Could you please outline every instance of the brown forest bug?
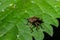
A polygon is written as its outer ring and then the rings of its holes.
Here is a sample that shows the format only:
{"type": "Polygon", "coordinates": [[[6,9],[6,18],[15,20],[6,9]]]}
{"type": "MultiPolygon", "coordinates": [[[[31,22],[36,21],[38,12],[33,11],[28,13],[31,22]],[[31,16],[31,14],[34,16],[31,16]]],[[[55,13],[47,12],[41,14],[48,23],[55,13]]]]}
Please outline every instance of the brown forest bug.
{"type": "Polygon", "coordinates": [[[28,21],[29,22],[37,28],[38,28],[38,27],[42,22],[42,20],[37,17],[34,16],[34,17],[29,18],[28,21]]]}

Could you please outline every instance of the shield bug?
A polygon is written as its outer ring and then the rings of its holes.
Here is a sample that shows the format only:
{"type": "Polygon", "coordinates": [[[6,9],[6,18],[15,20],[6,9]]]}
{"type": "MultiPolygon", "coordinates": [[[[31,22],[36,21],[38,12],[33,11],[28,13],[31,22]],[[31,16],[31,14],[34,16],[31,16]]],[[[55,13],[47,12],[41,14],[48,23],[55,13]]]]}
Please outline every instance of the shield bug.
{"type": "Polygon", "coordinates": [[[42,22],[42,20],[35,16],[28,19],[29,24],[30,23],[36,27],[37,29],[38,27],[42,22]]]}

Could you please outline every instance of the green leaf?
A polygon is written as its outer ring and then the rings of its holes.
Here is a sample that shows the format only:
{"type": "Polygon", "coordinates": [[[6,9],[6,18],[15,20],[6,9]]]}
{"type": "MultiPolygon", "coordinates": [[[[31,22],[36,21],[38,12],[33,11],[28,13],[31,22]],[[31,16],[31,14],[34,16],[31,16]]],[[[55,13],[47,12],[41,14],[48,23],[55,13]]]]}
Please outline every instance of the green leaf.
{"type": "Polygon", "coordinates": [[[34,30],[33,35],[34,36],[36,40],[43,40],[44,36],[42,29],[39,29],[38,33],[36,30],[34,30]]]}
{"type": "Polygon", "coordinates": [[[16,27],[12,27],[14,28],[10,28],[12,29],[7,32],[1,37],[0,36],[0,40],[16,40],[17,32],[17,31],[16,27]]]}
{"type": "Polygon", "coordinates": [[[47,33],[51,36],[53,35],[53,30],[52,26],[46,23],[45,23],[43,24],[42,25],[43,31],[47,33]]]}
{"type": "Polygon", "coordinates": [[[5,10],[7,8],[13,5],[14,4],[14,0],[0,0],[0,12],[5,10]]]}
{"type": "Polygon", "coordinates": [[[45,23],[53,25],[55,25],[57,28],[59,24],[58,25],[58,20],[54,18],[53,19],[50,15],[46,14],[42,14],[41,17],[45,23]],[[48,18],[49,18],[49,19],[48,20],[48,18]]]}
{"type": "Polygon", "coordinates": [[[43,32],[45,32],[49,34],[51,36],[53,36],[53,29],[51,25],[53,25],[57,27],[58,27],[59,24],[57,18],[60,18],[60,0],[56,1],[58,0],[0,0],[0,40],[32,40],[32,35],[35,39],[36,40],[43,40],[44,36],[43,32]],[[43,23],[39,26],[38,32],[36,29],[37,28],[32,28],[32,26],[34,27],[36,27],[32,25],[30,24],[26,24],[29,23],[27,19],[32,17],[35,16],[41,19],[42,19],[43,23]],[[33,29],[33,31],[31,34],[31,28],[33,29]]]}

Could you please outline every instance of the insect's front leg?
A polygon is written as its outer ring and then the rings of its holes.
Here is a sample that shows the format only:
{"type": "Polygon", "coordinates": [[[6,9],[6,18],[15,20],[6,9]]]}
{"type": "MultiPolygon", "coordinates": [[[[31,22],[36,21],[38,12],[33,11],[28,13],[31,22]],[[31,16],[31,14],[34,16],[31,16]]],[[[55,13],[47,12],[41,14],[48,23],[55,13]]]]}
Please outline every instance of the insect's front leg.
{"type": "Polygon", "coordinates": [[[29,27],[31,31],[31,34],[33,32],[33,28],[31,23],[27,23],[27,24],[29,27]]]}
{"type": "Polygon", "coordinates": [[[38,29],[39,23],[36,22],[35,24],[36,26],[35,25],[37,31],[38,29]]]}

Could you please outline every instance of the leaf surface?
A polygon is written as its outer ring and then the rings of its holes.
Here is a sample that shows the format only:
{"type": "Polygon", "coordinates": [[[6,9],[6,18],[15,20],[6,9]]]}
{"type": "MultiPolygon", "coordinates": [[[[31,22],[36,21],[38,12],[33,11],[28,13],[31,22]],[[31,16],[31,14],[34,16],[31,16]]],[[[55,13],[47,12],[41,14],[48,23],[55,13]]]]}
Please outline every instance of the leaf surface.
{"type": "Polygon", "coordinates": [[[51,37],[53,34],[53,29],[51,25],[53,25],[57,27],[58,27],[59,24],[57,18],[60,18],[60,0],[56,1],[58,0],[0,0],[0,40],[32,40],[32,36],[37,40],[43,40],[44,39],[44,35],[43,32],[45,32],[49,34],[51,37]],[[34,31],[31,33],[31,31],[30,27],[33,27],[31,26],[35,27],[32,25],[30,24],[26,24],[29,23],[27,19],[32,17],[35,16],[41,19],[42,19],[43,23],[39,26],[39,30],[37,32],[37,30],[33,28],[34,31]]]}

